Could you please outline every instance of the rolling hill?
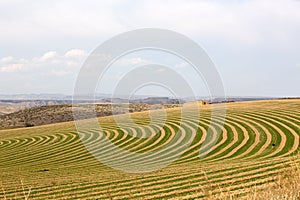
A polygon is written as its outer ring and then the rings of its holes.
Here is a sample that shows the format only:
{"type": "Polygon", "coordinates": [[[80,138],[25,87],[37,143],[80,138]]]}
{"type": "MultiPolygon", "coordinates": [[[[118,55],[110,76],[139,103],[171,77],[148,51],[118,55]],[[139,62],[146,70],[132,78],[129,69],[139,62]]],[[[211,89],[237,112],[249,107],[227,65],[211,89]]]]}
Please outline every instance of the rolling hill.
{"type": "MultiPolygon", "coordinates": [[[[221,116],[216,116],[212,121],[211,116],[212,106],[218,109],[218,105],[209,105],[201,107],[200,122],[192,116],[180,124],[180,108],[171,108],[167,110],[167,119],[165,124],[158,119],[153,123],[149,125],[150,118],[147,112],[131,113],[132,118],[137,126],[126,126],[126,120],[120,129],[112,116],[98,118],[103,131],[99,132],[92,129],[86,131],[84,138],[80,138],[73,122],[69,122],[33,127],[0,131],[0,198],[7,199],[227,199],[254,198],[255,194],[259,200],[261,192],[265,195],[260,199],[269,199],[267,195],[277,195],[278,199],[285,197],[292,199],[300,198],[299,173],[299,166],[300,158],[299,154],[300,118],[300,100],[272,100],[234,103],[228,103],[226,110],[226,119],[223,127],[221,116]],[[196,133],[190,145],[179,159],[166,167],[153,172],[143,173],[127,173],[110,168],[97,160],[93,155],[104,155],[107,161],[112,161],[116,155],[109,146],[104,146],[99,150],[95,145],[95,150],[92,155],[85,147],[81,140],[92,143],[104,136],[121,149],[141,154],[154,151],[159,148],[166,145],[173,139],[179,142],[184,142],[187,136],[192,133],[196,133]],[[217,130],[221,130],[221,134],[214,146],[207,148],[203,147],[205,139],[212,136],[217,130]],[[147,135],[151,137],[135,137],[138,135],[147,135]],[[198,157],[206,151],[208,155],[198,157]],[[273,189],[271,193],[267,193],[269,189],[273,189]]],[[[146,166],[154,162],[159,158],[168,159],[172,156],[171,152],[180,151],[173,146],[158,155],[138,161],[146,166]]],[[[131,161],[135,163],[135,157],[124,157],[123,161],[131,161]]],[[[122,167],[125,162],[116,162],[115,166],[122,167]]]]}

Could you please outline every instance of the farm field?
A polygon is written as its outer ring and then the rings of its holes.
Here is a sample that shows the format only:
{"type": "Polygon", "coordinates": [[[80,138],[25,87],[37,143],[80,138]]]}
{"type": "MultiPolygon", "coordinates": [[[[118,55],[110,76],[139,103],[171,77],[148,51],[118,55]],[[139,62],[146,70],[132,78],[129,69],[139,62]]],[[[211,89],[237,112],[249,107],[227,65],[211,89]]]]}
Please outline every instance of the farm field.
{"type": "MultiPolygon", "coordinates": [[[[183,121],[180,129],[180,108],[167,109],[167,123],[163,125],[158,121],[148,126],[150,118],[148,112],[132,113],[132,117],[137,125],[119,128],[112,117],[104,117],[98,118],[105,136],[117,146],[128,151],[143,153],[156,149],[167,144],[169,140],[179,134],[178,141],[190,132],[195,131],[196,135],[187,151],[176,161],[170,165],[157,171],[146,173],[127,173],[115,170],[101,163],[90,154],[82,143],[77,133],[74,122],[67,122],[27,128],[4,130],[0,130],[0,199],[227,199],[253,198],[254,193],[259,198],[259,192],[270,192],[266,190],[277,186],[279,177],[292,175],[293,179],[286,181],[290,184],[290,190],[285,191],[289,195],[287,199],[300,199],[299,168],[300,158],[299,154],[300,142],[300,100],[280,100],[228,103],[226,107],[226,119],[223,128],[221,124],[221,116],[211,121],[211,105],[201,106],[200,124],[192,116],[189,120],[183,121]],[[209,149],[203,149],[202,145],[210,130],[223,130],[216,144],[209,149]],[[131,134],[150,134],[149,138],[134,138],[131,134]],[[199,154],[206,150],[210,152],[204,158],[199,158],[199,154]],[[156,135],[155,130],[162,128],[156,135]]],[[[103,134],[92,130],[88,130],[86,140],[93,140],[103,134]]],[[[107,159],[113,158],[113,152],[108,148],[95,153],[107,153],[107,159]]],[[[141,161],[146,164],[156,158],[149,158],[141,161]]],[[[122,167],[122,162],[117,164],[122,167]]],[[[284,196],[277,196],[279,199],[284,196]]]]}

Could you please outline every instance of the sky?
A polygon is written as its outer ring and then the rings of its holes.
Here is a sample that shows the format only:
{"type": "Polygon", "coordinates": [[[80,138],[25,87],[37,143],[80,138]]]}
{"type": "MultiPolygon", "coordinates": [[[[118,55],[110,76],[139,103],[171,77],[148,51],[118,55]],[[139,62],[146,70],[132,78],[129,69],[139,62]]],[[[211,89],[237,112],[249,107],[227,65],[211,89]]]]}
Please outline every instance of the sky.
{"type": "MultiPolygon", "coordinates": [[[[58,93],[65,94],[73,94],[74,84],[81,67],[88,56],[96,47],[112,37],[127,31],[143,28],[159,28],[171,30],[185,35],[196,42],[204,49],[214,63],[222,79],[226,95],[231,96],[300,96],[300,4],[300,0],[255,0],[251,1],[241,0],[218,1],[214,0],[175,0],[169,1],[147,0],[79,1],[64,0],[60,1],[40,1],[0,0],[0,94],[58,93]]],[[[148,63],[164,63],[175,69],[189,80],[199,95],[206,95],[204,80],[200,81],[194,77],[189,66],[182,60],[162,53],[145,51],[126,56],[112,65],[116,68],[106,76],[106,86],[98,86],[99,92],[108,93],[112,92],[112,84],[118,81],[120,73],[132,66],[148,63]]],[[[147,87],[142,91],[147,94],[147,87]]],[[[148,92],[155,92],[152,87],[148,92]]],[[[163,90],[157,93],[162,94],[163,90]]]]}

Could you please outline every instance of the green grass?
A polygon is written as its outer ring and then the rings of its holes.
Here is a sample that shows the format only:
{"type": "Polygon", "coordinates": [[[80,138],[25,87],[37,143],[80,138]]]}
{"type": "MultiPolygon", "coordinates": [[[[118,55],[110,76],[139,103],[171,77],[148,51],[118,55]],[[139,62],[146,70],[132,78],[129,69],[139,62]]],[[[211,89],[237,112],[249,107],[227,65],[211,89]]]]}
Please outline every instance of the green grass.
{"type": "MultiPolygon", "coordinates": [[[[163,133],[158,129],[161,125],[159,119],[151,125],[148,113],[146,112],[131,114],[137,125],[132,127],[124,122],[124,127],[119,128],[112,117],[98,118],[102,128],[105,132],[101,134],[97,130],[87,129],[83,139],[93,145],[95,155],[105,154],[108,160],[114,158],[114,153],[107,146],[97,149],[97,141],[102,137],[106,137],[119,148],[133,152],[144,153],[151,152],[154,148],[166,146],[170,137],[179,141],[181,135],[188,135],[180,143],[187,141],[195,129],[196,134],[190,146],[178,160],[165,168],[153,172],[134,174],[114,170],[98,161],[85,147],[77,134],[76,129],[73,122],[62,123],[44,126],[0,131],[0,199],[25,199],[24,194],[30,190],[29,199],[162,199],[175,198],[179,199],[210,198],[220,195],[224,196],[233,194],[237,197],[242,197],[251,193],[254,186],[262,188],[267,184],[274,182],[276,176],[288,168],[295,162],[299,162],[299,157],[293,157],[299,150],[299,146],[292,148],[298,141],[289,130],[293,130],[300,136],[300,100],[282,100],[278,101],[263,101],[239,103],[231,103],[227,105],[227,116],[224,126],[227,132],[227,139],[221,144],[223,138],[222,133],[215,145],[219,145],[200,160],[199,152],[210,149],[202,149],[202,138],[210,128],[214,127],[219,131],[222,124],[220,115],[211,121],[211,113],[210,106],[202,107],[200,120],[193,117],[182,121],[183,132],[179,128],[181,118],[179,109],[171,109],[167,111],[168,118],[166,124],[163,128],[165,136],[161,137],[163,133]],[[141,127],[150,138],[136,138],[130,135],[134,132],[132,128],[136,131],[137,135],[142,135],[141,127]],[[271,133],[271,143],[266,148],[262,149],[267,140],[267,134],[262,127],[271,133]],[[277,130],[281,130],[287,139],[282,147],[277,146],[283,141],[277,130]],[[238,137],[236,142],[232,144],[234,134],[231,126],[237,131],[238,137]],[[253,147],[256,137],[255,128],[259,133],[259,143],[253,147]],[[247,131],[249,137],[244,146],[240,146],[244,139],[247,131]],[[246,152],[249,152],[242,157],[238,156],[246,152]],[[150,131],[155,129],[156,135],[150,131]]],[[[178,147],[174,146],[156,155],[140,160],[144,165],[159,162],[159,157],[169,160],[174,155],[170,151],[178,152],[178,147]]],[[[134,156],[124,157],[124,161],[134,162],[136,158],[134,156]]],[[[124,166],[121,161],[117,166],[124,166]]]]}

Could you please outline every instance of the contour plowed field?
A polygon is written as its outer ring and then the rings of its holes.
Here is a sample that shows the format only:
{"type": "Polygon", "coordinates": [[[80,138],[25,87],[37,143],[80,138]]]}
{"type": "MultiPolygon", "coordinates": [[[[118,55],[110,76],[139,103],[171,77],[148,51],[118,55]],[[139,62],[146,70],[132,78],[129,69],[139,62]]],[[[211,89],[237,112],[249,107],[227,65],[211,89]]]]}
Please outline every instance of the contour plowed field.
{"type": "MultiPolygon", "coordinates": [[[[99,162],[87,151],[79,138],[73,122],[62,123],[35,127],[0,131],[0,199],[24,199],[30,190],[29,199],[173,199],[189,199],[204,198],[208,195],[229,194],[242,196],[252,191],[254,186],[257,191],[266,184],[274,181],[274,177],[289,167],[292,163],[299,162],[300,111],[300,100],[274,100],[253,102],[231,103],[227,104],[226,119],[222,127],[222,116],[217,116],[211,121],[211,106],[202,106],[200,121],[192,117],[180,123],[180,108],[168,109],[167,114],[167,120],[165,124],[157,118],[155,123],[148,125],[149,119],[147,112],[131,114],[137,126],[126,126],[126,121],[120,129],[111,117],[98,118],[103,129],[103,134],[93,130],[87,130],[84,140],[91,143],[104,135],[119,148],[138,153],[153,152],[173,140],[179,143],[190,140],[187,136],[195,135],[191,144],[185,152],[178,160],[167,167],[154,172],[138,174],[131,174],[115,170],[99,162]],[[214,137],[218,130],[222,130],[221,134],[216,143],[211,147],[204,142],[207,137],[214,137]]],[[[172,145],[159,154],[138,160],[145,165],[175,156],[179,149],[172,145]]],[[[103,146],[93,154],[105,154],[105,161],[116,158],[110,146],[103,146]]],[[[117,155],[125,160],[137,162],[136,158],[123,155],[117,155]]],[[[122,167],[123,162],[115,162],[116,166],[122,167]]]]}

